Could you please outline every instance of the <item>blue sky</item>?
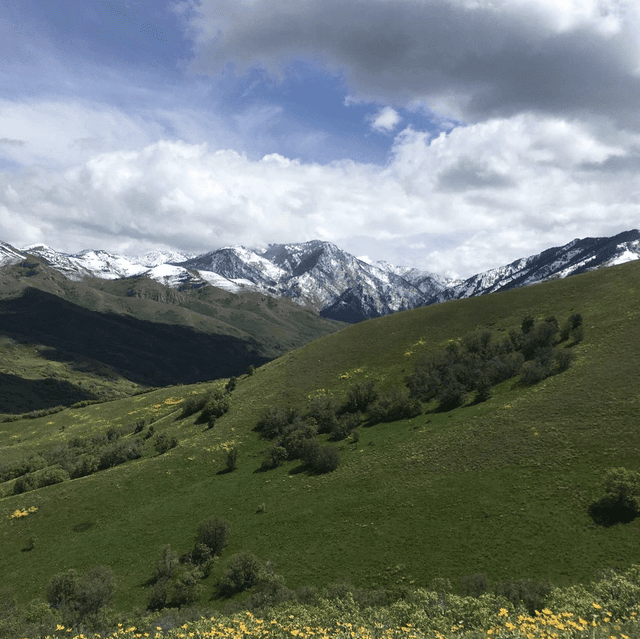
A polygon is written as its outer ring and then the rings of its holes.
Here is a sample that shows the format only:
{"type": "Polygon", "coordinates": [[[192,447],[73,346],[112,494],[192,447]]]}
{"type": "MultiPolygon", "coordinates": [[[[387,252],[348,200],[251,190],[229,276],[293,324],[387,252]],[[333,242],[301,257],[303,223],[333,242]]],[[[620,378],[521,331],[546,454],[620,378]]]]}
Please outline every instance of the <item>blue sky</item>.
{"type": "Polygon", "coordinates": [[[250,246],[317,239],[332,241],[356,254],[451,275],[468,275],[579,237],[604,235],[639,226],[640,99],[640,14],[635,4],[621,0],[475,0],[150,0],[65,0],[60,4],[27,1],[0,5],[0,238],[19,247],[41,242],[68,253],[94,247],[135,254],[159,247],[197,253],[233,243],[250,246]]]}

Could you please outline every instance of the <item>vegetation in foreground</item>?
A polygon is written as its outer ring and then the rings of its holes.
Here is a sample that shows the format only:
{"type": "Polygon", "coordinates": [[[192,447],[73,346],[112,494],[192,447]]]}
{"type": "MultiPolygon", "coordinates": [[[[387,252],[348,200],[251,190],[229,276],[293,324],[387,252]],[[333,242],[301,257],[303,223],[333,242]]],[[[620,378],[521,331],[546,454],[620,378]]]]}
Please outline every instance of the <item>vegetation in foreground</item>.
{"type": "Polygon", "coordinates": [[[252,612],[248,610],[216,615],[198,608],[186,608],[178,612],[162,611],[153,615],[141,613],[122,618],[105,614],[93,624],[79,628],[68,626],[60,621],[60,615],[35,606],[20,612],[5,596],[0,631],[5,639],[21,637],[30,639],[72,637],[79,639],[94,637],[129,639],[145,637],[174,639],[227,637],[238,639],[263,638],[284,639],[338,638],[351,639],[429,639],[497,637],[539,639],[587,638],[592,639],[633,639],[640,636],[640,566],[633,566],[622,574],[610,571],[599,580],[588,585],[551,589],[539,603],[539,608],[530,608],[534,601],[525,602],[493,593],[485,593],[475,597],[453,595],[446,580],[437,580],[431,589],[406,589],[396,592],[354,590],[341,583],[320,593],[311,589],[302,589],[286,603],[252,612]]]}

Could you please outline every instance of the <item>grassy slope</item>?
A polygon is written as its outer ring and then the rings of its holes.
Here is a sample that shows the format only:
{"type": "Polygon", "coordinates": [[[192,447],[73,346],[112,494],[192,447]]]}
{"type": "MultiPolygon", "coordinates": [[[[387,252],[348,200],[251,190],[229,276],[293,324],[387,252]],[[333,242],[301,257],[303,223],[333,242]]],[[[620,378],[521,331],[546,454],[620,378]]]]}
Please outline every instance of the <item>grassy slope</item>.
{"type": "MultiPolygon", "coordinates": [[[[485,571],[491,578],[526,577],[548,578],[559,584],[588,579],[600,567],[625,566],[639,560],[638,522],[606,529],[593,526],[586,509],[599,494],[603,470],[620,465],[637,470],[640,344],[638,340],[640,264],[631,264],[524,289],[405,312],[349,327],[276,359],[241,381],[233,395],[232,410],[210,431],[170,415],[157,425],[178,432],[179,448],[88,477],[0,501],[1,574],[25,597],[42,596],[50,576],[68,567],[84,569],[100,563],[112,566],[120,583],[118,606],[144,605],[148,594],[143,586],[164,543],[183,553],[190,548],[198,522],[215,514],[231,521],[231,540],[209,582],[208,595],[228,556],[244,548],[273,561],[292,587],[346,578],[358,585],[391,584],[404,580],[423,586],[439,575],[455,580],[464,575],[485,571]],[[568,371],[528,389],[505,382],[487,403],[363,430],[358,444],[340,443],[343,463],[335,473],[317,477],[291,473],[295,462],[266,473],[256,473],[265,444],[251,430],[265,406],[291,404],[305,405],[309,396],[325,390],[340,397],[354,380],[370,378],[384,385],[400,384],[416,357],[480,326],[507,331],[526,315],[567,317],[572,311],[584,314],[586,340],[573,349],[578,359],[568,371]],[[218,475],[227,445],[239,446],[239,470],[227,475],[218,475]],[[19,520],[7,519],[15,508],[35,505],[39,512],[19,520]],[[30,536],[37,538],[34,551],[20,552],[30,536]],[[75,525],[93,523],[85,532],[74,532],[75,525]],[[266,513],[255,511],[264,502],[266,513]]],[[[175,402],[198,387],[175,387],[115,402],[0,425],[0,461],[75,434],[174,410],[175,402]]]]}
{"type": "Polygon", "coordinates": [[[132,392],[138,384],[149,386],[180,382],[187,383],[244,372],[249,364],[258,365],[308,341],[338,329],[340,324],[323,319],[288,300],[276,300],[254,293],[235,295],[210,287],[184,291],[170,289],[144,277],[115,281],[93,280],[71,282],[42,263],[35,270],[18,265],[4,270],[0,282],[0,381],[3,391],[0,401],[0,413],[24,412],[87,399],[123,396],[132,392]]]}

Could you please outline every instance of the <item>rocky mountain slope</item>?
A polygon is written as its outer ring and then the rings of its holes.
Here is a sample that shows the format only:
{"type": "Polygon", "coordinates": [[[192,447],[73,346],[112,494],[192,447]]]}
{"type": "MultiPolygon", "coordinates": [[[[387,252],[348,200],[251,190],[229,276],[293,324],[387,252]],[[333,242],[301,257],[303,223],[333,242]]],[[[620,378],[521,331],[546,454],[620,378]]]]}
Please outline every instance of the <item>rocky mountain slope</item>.
{"type": "Polygon", "coordinates": [[[225,247],[197,256],[158,251],[134,258],[115,255],[102,251],[89,250],[73,255],[62,254],[42,245],[18,249],[0,242],[0,268],[35,255],[68,278],[77,281],[89,277],[112,279],[145,277],[177,290],[192,289],[210,285],[232,293],[254,291],[278,298],[287,298],[326,317],[352,323],[406,309],[524,286],[640,258],[640,230],[631,230],[612,237],[577,239],[563,246],[551,248],[539,254],[517,260],[508,265],[477,274],[462,281],[454,281],[424,270],[392,265],[386,262],[367,263],[328,242],[317,241],[289,244],[272,244],[265,248],[225,247]]]}

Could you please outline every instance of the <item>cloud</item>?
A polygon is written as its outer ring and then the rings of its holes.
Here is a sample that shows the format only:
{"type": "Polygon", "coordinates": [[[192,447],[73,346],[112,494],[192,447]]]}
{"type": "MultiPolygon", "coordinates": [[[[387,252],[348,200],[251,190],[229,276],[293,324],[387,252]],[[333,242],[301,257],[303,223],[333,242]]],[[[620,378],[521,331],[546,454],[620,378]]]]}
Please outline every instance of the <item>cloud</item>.
{"type": "Polygon", "coordinates": [[[89,247],[136,253],[158,247],[202,252],[226,245],[257,245],[318,239],[332,241],[353,252],[446,274],[470,275],[578,237],[604,235],[640,226],[640,187],[628,175],[637,162],[640,136],[550,117],[523,115],[460,127],[433,139],[426,133],[408,127],[396,136],[391,159],[385,167],[348,161],[325,164],[305,163],[272,153],[256,161],[232,150],[215,150],[208,145],[164,140],[136,149],[101,152],[67,170],[31,169],[0,175],[0,238],[15,244],[46,243],[61,250],[75,251],[89,247]]]}
{"type": "Polygon", "coordinates": [[[392,108],[387,106],[379,110],[375,115],[370,117],[369,120],[370,125],[373,130],[378,132],[389,133],[395,129],[402,120],[401,116],[392,108]]]}
{"type": "Polygon", "coordinates": [[[277,76],[283,74],[288,64],[298,58],[314,60],[320,66],[345,75],[353,99],[382,103],[408,104],[418,99],[445,116],[472,123],[531,111],[551,116],[600,114],[616,121],[620,127],[640,128],[637,106],[640,95],[640,44],[637,35],[640,24],[640,6],[621,0],[584,0],[580,2],[554,2],[550,0],[514,0],[506,3],[490,0],[322,0],[250,2],[231,0],[201,0],[191,22],[197,37],[194,71],[216,74],[231,62],[240,72],[258,64],[277,76]]]}

